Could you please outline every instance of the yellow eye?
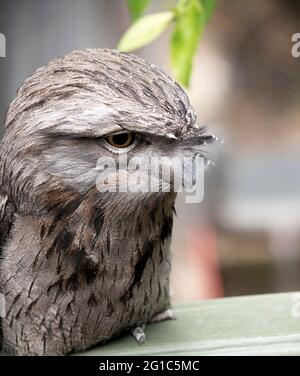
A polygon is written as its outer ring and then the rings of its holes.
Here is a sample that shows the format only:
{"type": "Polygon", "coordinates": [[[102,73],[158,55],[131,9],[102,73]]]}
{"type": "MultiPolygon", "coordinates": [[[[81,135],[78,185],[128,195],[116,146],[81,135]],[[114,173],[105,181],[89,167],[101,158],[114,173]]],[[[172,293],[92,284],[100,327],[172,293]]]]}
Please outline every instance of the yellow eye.
{"type": "Polygon", "coordinates": [[[120,133],[118,134],[112,135],[105,137],[105,140],[110,146],[121,149],[122,148],[126,148],[130,146],[134,141],[134,134],[126,132],[122,133],[120,133]]]}

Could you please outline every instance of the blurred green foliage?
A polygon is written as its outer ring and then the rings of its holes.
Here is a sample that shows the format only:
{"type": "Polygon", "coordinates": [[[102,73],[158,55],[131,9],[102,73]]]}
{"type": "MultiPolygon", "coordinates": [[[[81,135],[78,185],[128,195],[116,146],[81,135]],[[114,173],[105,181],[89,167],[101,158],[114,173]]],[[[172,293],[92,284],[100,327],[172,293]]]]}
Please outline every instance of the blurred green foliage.
{"type": "Polygon", "coordinates": [[[128,9],[131,17],[132,21],[136,21],[143,13],[145,9],[149,3],[150,0],[127,0],[128,9]]]}
{"type": "Polygon", "coordinates": [[[170,41],[170,57],[172,70],[175,78],[178,82],[185,86],[189,85],[192,68],[192,62],[205,26],[209,18],[213,12],[216,0],[178,0],[175,6],[167,11],[144,16],[142,15],[150,0],[127,0],[128,9],[133,23],[124,34],[118,44],[117,49],[121,51],[130,52],[146,45],[155,39],[160,35],[171,25],[172,29],[170,41]]]}
{"type": "Polygon", "coordinates": [[[121,39],[118,45],[117,49],[121,51],[129,52],[137,49],[144,46],[149,43],[153,40],[157,38],[169,25],[174,18],[174,13],[170,11],[153,14],[143,17],[139,19],[129,28],[121,39]]]}

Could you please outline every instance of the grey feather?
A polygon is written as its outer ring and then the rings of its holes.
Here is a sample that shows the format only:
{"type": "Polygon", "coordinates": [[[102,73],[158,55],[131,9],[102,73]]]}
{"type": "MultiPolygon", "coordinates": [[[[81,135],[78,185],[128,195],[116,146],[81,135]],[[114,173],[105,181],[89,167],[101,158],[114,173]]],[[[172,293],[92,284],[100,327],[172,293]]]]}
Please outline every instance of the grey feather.
{"type": "Polygon", "coordinates": [[[99,193],[95,186],[97,158],[113,154],[100,142],[102,136],[125,129],[143,135],[148,141],[140,144],[129,153],[145,158],[151,155],[182,155],[206,137],[201,129],[194,127],[196,118],[187,96],[178,84],[158,68],[134,56],[113,51],[96,49],[75,51],[53,61],[38,70],[23,83],[7,113],[5,134],[0,146],[0,178],[2,191],[0,201],[0,237],[2,252],[0,268],[0,289],[6,297],[7,315],[2,321],[3,343],[4,349],[18,355],[58,355],[83,350],[97,343],[106,341],[122,332],[147,323],[157,314],[170,307],[169,286],[170,260],[169,249],[176,193],[99,193]]]}

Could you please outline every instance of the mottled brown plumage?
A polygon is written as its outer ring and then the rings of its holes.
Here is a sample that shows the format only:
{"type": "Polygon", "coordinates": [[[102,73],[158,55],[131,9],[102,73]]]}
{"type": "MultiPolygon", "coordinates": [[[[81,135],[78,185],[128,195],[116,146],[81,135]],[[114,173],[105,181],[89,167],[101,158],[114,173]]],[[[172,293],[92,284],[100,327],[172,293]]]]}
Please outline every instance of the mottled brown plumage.
{"type": "Polygon", "coordinates": [[[1,182],[0,203],[0,238],[2,253],[0,276],[0,288],[6,299],[6,317],[2,319],[3,349],[18,355],[57,355],[82,350],[116,336],[123,331],[144,325],[170,306],[169,287],[170,259],[169,246],[172,227],[175,193],[100,193],[95,186],[98,172],[96,168],[98,157],[113,155],[101,142],[103,136],[125,129],[146,137],[147,141],[142,138],[130,154],[145,157],[152,155],[182,155],[186,152],[192,152],[192,145],[209,140],[196,125],[194,112],[184,91],[169,77],[158,68],[134,56],[113,51],[96,49],[76,51],[54,60],[38,70],[23,83],[8,111],[5,134],[0,147],[0,178],[1,182]],[[186,145],[186,149],[180,149],[180,145],[186,145]]]}

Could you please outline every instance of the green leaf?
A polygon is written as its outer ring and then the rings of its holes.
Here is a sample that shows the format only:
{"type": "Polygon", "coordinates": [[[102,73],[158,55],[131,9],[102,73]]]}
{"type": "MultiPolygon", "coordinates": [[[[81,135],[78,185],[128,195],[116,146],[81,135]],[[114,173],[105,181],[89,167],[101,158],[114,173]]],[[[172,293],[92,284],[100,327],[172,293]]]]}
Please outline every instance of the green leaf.
{"type": "Polygon", "coordinates": [[[170,11],[166,12],[158,13],[142,17],[132,25],[129,28],[122,37],[117,47],[119,51],[129,52],[137,49],[144,46],[152,41],[160,35],[168,26],[174,18],[174,12],[170,11]]]}
{"type": "Polygon", "coordinates": [[[206,22],[208,21],[212,14],[216,3],[216,0],[202,0],[202,5],[204,9],[206,16],[206,22]]]}
{"type": "Polygon", "coordinates": [[[148,4],[149,4],[149,0],[127,0],[127,4],[130,15],[132,21],[136,21],[139,17],[140,18],[148,4]]]}
{"type": "Polygon", "coordinates": [[[175,27],[171,36],[170,46],[171,64],[175,79],[184,86],[188,87],[192,68],[192,60],[197,49],[198,43],[210,14],[212,13],[215,0],[185,0],[187,1],[180,0],[177,7],[175,9],[176,16],[175,23],[175,27]]]}

